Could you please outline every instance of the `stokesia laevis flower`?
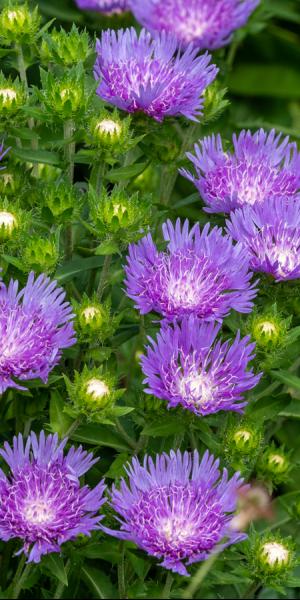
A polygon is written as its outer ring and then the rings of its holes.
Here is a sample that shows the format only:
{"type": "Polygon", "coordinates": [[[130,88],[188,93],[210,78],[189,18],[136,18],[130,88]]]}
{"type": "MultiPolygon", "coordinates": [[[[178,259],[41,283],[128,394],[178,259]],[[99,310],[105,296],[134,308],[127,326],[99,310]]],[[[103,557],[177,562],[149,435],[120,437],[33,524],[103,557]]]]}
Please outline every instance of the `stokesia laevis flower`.
{"type": "Polygon", "coordinates": [[[163,226],[163,236],[168,245],[166,251],[158,251],[150,234],[140,240],[139,243],[130,245],[125,269],[127,294],[135,302],[135,306],[143,314],[153,311],[160,313],[169,321],[191,314],[208,321],[218,320],[228,315],[231,309],[244,313],[251,312],[254,298],[256,294],[255,283],[251,283],[251,275],[247,250],[240,244],[234,245],[231,236],[222,234],[222,229],[216,227],[210,230],[210,225],[206,224],[201,231],[198,223],[190,229],[188,219],[182,226],[179,218],[175,226],[168,220],[163,226]]]}
{"type": "Polygon", "coordinates": [[[135,457],[126,469],[129,481],[122,479],[119,488],[113,486],[111,504],[118,515],[120,531],[103,528],[106,532],[124,540],[130,540],[149,554],[162,560],[161,566],[184,575],[188,575],[185,564],[187,565],[204,560],[217,549],[221,550],[227,546],[245,539],[246,535],[233,530],[229,525],[236,507],[238,494],[243,481],[237,472],[229,481],[226,469],[220,474],[218,461],[206,451],[201,461],[197,450],[192,454],[172,451],[168,454],[157,455],[155,461],[146,454],[142,466],[135,457]]]}
{"type": "Polygon", "coordinates": [[[261,202],[268,197],[278,197],[285,196],[291,198],[295,196],[300,189],[300,154],[297,150],[297,143],[290,143],[288,137],[282,138],[281,134],[276,135],[274,128],[268,133],[261,129],[253,133],[243,130],[238,136],[234,133],[233,138],[234,152],[224,152],[221,135],[206,137],[195,146],[195,155],[188,152],[187,156],[196,169],[196,176],[182,168],[181,174],[191,180],[197,188],[206,206],[205,210],[210,213],[229,212],[246,204],[252,205],[261,202]]]}
{"type": "Polygon", "coordinates": [[[146,355],[141,358],[143,372],[146,376],[144,383],[148,386],[144,391],[168,402],[168,408],[174,408],[179,405],[202,417],[223,410],[242,412],[247,403],[243,399],[243,394],[254,387],[260,381],[260,375],[255,376],[252,369],[247,371],[248,364],[254,357],[255,344],[250,342],[250,336],[241,339],[239,333],[233,341],[229,342],[216,341],[216,337],[220,329],[220,325],[202,322],[192,316],[183,319],[181,324],[167,325],[163,326],[155,341],[148,337],[150,345],[146,347],[146,355]]]}
{"type": "Polygon", "coordinates": [[[191,120],[196,120],[202,114],[203,100],[202,96],[207,87],[215,78],[218,71],[215,65],[210,64],[211,57],[207,53],[201,56],[197,56],[197,51],[190,46],[183,54],[176,53],[176,39],[170,34],[163,32],[154,38],[145,29],[139,34],[133,28],[124,30],[113,31],[109,30],[102,33],[101,39],[97,41],[96,49],[98,54],[94,70],[95,78],[99,80],[98,95],[104,100],[130,113],[141,111],[160,122],[167,116],[182,115],[191,120]]]}
{"type": "MultiPolygon", "coordinates": [[[[5,150],[4,145],[3,143],[0,143],[0,161],[2,161],[2,160],[7,153],[8,151],[9,153],[10,148],[6,148],[5,150]]],[[[0,167],[0,170],[4,169],[6,167],[0,167]]]]}
{"type": "Polygon", "coordinates": [[[151,0],[129,0],[129,5],[137,20],[151,32],[164,30],[173,33],[176,37],[179,45],[184,47],[191,43],[199,49],[206,49],[213,50],[221,47],[229,43],[235,30],[245,25],[250,15],[259,4],[259,0],[151,0]]]}
{"type": "Polygon", "coordinates": [[[266,200],[263,204],[257,204],[252,207],[248,206],[238,210],[231,214],[231,219],[227,221],[227,228],[232,237],[243,244],[249,254],[251,268],[256,271],[263,272],[272,276],[278,281],[300,278],[300,199],[275,198],[266,200]]]}
{"type": "Polygon", "coordinates": [[[24,288],[18,291],[18,282],[11,280],[7,288],[0,280],[0,394],[10,387],[21,389],[26,389],[15,381],[15,379],[25,381],[30,379],[39,378],[46,382],[50,371],[57,365],[61,357],[62,349],[72,345],[76,342],[72,320],[73,316],[71,305],[65,301],[65,292],[57,286],[56,282],[51,280],[43,274],[34,279],[35,274],[31,273],[24,288]]]}
{"type": "Polygon", "coordinates": [[[64,449],[67,439],[59,443],[57,434],[48,436],[42,431],[38,437],[32,432],[25,443],[21,434],[14,438],[12,448],[6,441],[0,453],[10,468],[7,476],[0,468],[0,539],[6,541],[18,537],[24,544],[20,552],[24,552],[28,557],[28,562],[39,562],[45,553],[60,552],[62,543],[74,539],[79,535],[90,535],[91,531],[97,529],[102,518],[98,512],[104,502],[103,495],[105,488],[103,480],[92,490],[86,485],[81,487],[79,478],[87,472],[98,459],[94,459],[92,455],[83,450],[81,446],[76,449],[73,445],[64,455],[64,449]]]}
{"type": "Polygon", "coordinates": [[[78,7],[83,10],[94,11],[107,14],[119,13],[128,10],[128,0],[75,0],[78,7]]]}

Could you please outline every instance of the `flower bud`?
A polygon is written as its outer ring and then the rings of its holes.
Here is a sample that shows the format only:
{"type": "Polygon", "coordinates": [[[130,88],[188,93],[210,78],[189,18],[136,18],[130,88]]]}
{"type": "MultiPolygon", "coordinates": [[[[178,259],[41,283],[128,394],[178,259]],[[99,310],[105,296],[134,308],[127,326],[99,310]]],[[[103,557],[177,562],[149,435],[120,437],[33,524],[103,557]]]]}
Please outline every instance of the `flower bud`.
{"type": "Polygon", "coordinates": [[[120,118],[116,109],[112,113],[107,110],[102,110],[98,117],[94,117],[90,122],[89,127],[89,142],[94,146],[102,150],[106,154],[117,156],[125,153],[133,146],[132,133],[130,128],[131,124],[131,116],[121,119],[120,118]]]}
{"type": "Polygon", "coordinates": [[[280,345],[284,345],[287,331],[290,319],[283,319],[277,310],[276,304],[262,314],[260,314],[255,310],[249,319],[248,318],[247,328],[256,342],[257,346],[263,349],[268,350],[279,347],[280,345]]]}
{"type": "Polygon", "coordinates": [[[149,197],[139,198],[139,193],[129,196],[124,190],[120,190],[115,188],[111,194],[104,192],[99,199],[93,191],[90,192],[91,218],[97,232],[101,235],[117,236],[125,245],[130,242],[136,241],[145,234],[149,225],[151,220],[152,208],[149,197]]]}
{"type": "Polygon", "coordinates": [[[53,219],[56,223],[62,223],[69,222],[74,215],[74,213],[79,213],[81,206],[81,199],[78,192],[74,186],[70,185],[70,183],[62,180],[58,183],[54,181],[52,185],[47,186],[44,192],[44,205],[51,212],[53,219]]]}
{"type": "Polygon", "coordinates": [[[252,576],[267,584],[275,584],[284,583],[284,579],[288,577],[292,569],[295,565],[295,559],[294,546],[289,538],[283,539],[279,536],[270,533],[262,537],[257,535],[250,551],[250,567],[252,576]]]}
{"type": "Polygon", "coordinates": [[[55,114],[58,119],[71,119],[79,116],[85,114],[88,105],[92,97],[92,92],[86,89],[85,74],[80,62],[78,66],[68,70],[61,78],[54,76],[51,72],[41,71],[42,90],[36,90],[36,93],[51,116],[55,114]]]}
{"type": "Polygon", "coordinates": [[[228,463],[235,466],[235,468],[242,471],[253,466],[260,451],[263,437],[261,428],[248,419],[243,419],[237,423],[232,420],[225,433],[224,447],[225,455],[227,457],[228,463]]]}
{"type": "Polygon", "coordinates": [[[120,389],[116,389],[116,378],[109,372],[101,367],[97,368],[89,369],[86,365],[81,373],[75,372],[74,382],[71,382],[65,375],[64,378],[72,406],[66,410],[72,416],[85,415],[88,420],[98,422],[111,422],[117,407],[114,406],[117,399],[123,395],[124,390],[120,389]]]}
{"type": "Polygon", "coordinates": [[[19,237],[21,233],[25,231],[28,225],[29,215],[19,208],[15,201],[9,202],[6,198],[2,201],[0,201],[0,244],[7,242],[15,241],[19,237]]]}
{"type": "Polygon", "coordinates": [[[80,304],[76,302],[73,303],[74,309],[76,316],[76,326],[79,335],[79,339],[85,342],[102,342],[114,335],[123,315],[111,316],[111,305],[109,299],[103,303],[99,302],[95,294],[91,299],[85,296],[80,304]]]}
{"type": "Polygon", "coordinates": [[[27,2],[20,5],[19,3],[9,2],[8,6],[3,9],[0,14],[0,36],[5,44],[18,43],[26,43],[26,44],[34,42],[37,33],[38,33],[41,21],[41,18],[38,11],[38,6],[32,12],[28,6],[27,2]]]}
{"type": "Polygon", "coordinates": [[[91,49],[89,39],[89,35],[86,30],[80,31],[74,23],[71,30],[68,32],[61,28],[60,30],[54,29],[49,34],[45,34],[43,38],[40,51],[41,61],[44,64],[55,63],[66,67],[70,67],[77,64],[79,62],[85,62],[91,53],[91,49]]]}
{"type": "Polygon", "coordinates": [[[220,84],[217,80],[210,85],[206,89],[204,95],[204,102],[202,122],[207,123],[214,120],[218,118],[224,110],[228,107],[229,103],[225,96],[227,91],[226,88],[220,88],[220,84]]]}
{"type": "Polygon", "coordinates": [[[15,196],[20,194],[21,190],[24,185],[24,174],[21,174],[20,169],[19,171],[15,170],[9,170],[5,169],[4,171],[0,173],[0,196],[15,196]]]}
{"type": "Polygon", "coordinates": [[[25,243],[25,245],[22,251],[22,259],[26,270],[30,271],[32,270],[41,273],[41,272],[48,273],[53,273],[57,265],[59,258],[59,252],[54,238],[48,238],[36,236],[31,236],[25,243]]]}
{"type": "Polygon", "coordinates": [[[22,83],[17,79],[6,78],[1,72],[0,74],[0,114],[2,118],[8,117],[11,118],[17,115],[21,108],[26,102],[26,95],[24,87],[22,83]]]}
{"type": "Polygon", "coordinates": [[[271,448],[267,449],[263,454],[258,463],[257,468],[259,476],[263,479],[269,480],[275,484],[278,484],[286,480],[287,475],[292,467],[289,455],[285,452],[283,448],[276,448],[274,444],[272,444],[271,448]]]}

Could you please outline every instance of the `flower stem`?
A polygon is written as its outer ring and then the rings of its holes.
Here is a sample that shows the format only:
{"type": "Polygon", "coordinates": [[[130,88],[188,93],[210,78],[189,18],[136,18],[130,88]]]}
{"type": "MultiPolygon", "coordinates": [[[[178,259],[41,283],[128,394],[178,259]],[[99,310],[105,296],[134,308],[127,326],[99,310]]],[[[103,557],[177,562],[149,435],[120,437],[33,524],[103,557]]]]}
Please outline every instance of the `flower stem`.
{"type": "Polygon", "coordinates": [[[218,557],[220,552],[216,552],[210,556],[206,561],[202,563],[200,567],[192,579],[190,584],[187,587],[185,591],[182,596],[183,599],[192,599],[195,593],[199,588],[201,584],[211,569],[218,557]]]}
{"type": "Polygon", "coordinates": [[[121,557],[119,562],[118,565],[118,583],[119,595],[120,599],[126,599],[127,597],[126,593],[125,572],[125,549],[123,540],[120,544],[121,557]]]}
{"type": "Polygon", "coordinates": [[[112,255],[105,256],[99,283],[97,290],[97,294],[99,301],[101,301],[105,286],[106,285],[112,259],[112,255]]]}
{"type": "MultiPolygon", "coordinates": [[[[26,69],[22,45],[18,44],[17,43],[15,47],[17,55],[18,69],[20,76],[20,78],[28,94],[29,89],[26,69]]],[[[32,150],[38,150],[38,139],[31,139],[31,146],[32,150]]],[[[28,125],[30,130],[33,130],[35,125],[34,120],[31,116],[28,120],[28,125]]],[[[38,178],[38,164],[36,163],[33,167],[33,175],[38,178]]]]}
{"type": "Polygon", "coordinates": [[[27,556],[23,555],[20,560],[13,580],[12,587],[12,592],[11,597],[13,600],[18,599],[24,583],[27,577],[31,567],[31,564],[26,564],[25,566],[26,557],[27,556]]]}
{"type": "Polygon", "coordinates": [[[64,435],[64,437],[71,437],[71,436],[78,428],[81,424],[82,422],[82,418],[80,415],[70,426],[67,431],[64,435]]]}
{"type": "Polygon", "coordinates": [[[240,598],[244,599],[251,599],[255,597],[255,595],[261,584],[255,580],[254,582],[250,584],[250,585],[246,590],[245,594],[240,598]]]}
{"type": "MultiPolygon", "coordinates": [[[[68,119],[64,124],[64,132],[65,150],[66,172],[67,177],[71,185],[73,184],[74,176],[74,166],[75,142],[70,141],[74,133],[75,129],[75,124],[72,119],[68,119]]],[[[70,260],[72,258],[73,250],[73,232],[72,225],[68,224],[66,228],[65,237],[65,256],[66,260],[70,260]]]]}
{"type": "Polygon", "coordinates": [[[116,427],[119,432],[124,439],[131,448],[136,452],[136,442],[132,440],[130,436],[128,435],[126,431],[123,427],[118,419],[116,419],[116,427]]]}
{"type": "Polygon", "coordinates": [[[168,571],[165,584],[162,594],[162,599],[168,599],[170,598],[170,594],[174,578],[173,577],[170,571],[169,573],[168,571]]]}

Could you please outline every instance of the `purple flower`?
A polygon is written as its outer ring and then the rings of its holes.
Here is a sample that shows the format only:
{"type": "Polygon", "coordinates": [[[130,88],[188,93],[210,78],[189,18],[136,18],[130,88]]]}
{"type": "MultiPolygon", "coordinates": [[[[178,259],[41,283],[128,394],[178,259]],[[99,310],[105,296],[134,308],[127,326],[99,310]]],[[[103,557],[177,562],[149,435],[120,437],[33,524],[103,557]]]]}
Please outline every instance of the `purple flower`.
{"type": "Polygon", "coordinates": [[[141,111],[160,122],[167,116],[182,115],[194,121],[202,114],[203,99],[201,98],[206,88],[215,78],[218,71],[215,65],[210,64],[211,57],[207,53],[201,56],[197,56],[197,51],[190,47],[182,54],[174,54],[176,50],[176,41],[173,36],[164,32],[153,39],[149,33],[144,30],[138,35],[134,28],[116,31],[109,30],[102,33],[101,40],[97,41],[96,49],[98,54],[95,66],[95,78],[100,81],[97,93],[104,100],[130,113],[141,111]]]}
{"type": "Polygon", "coordinates": [[[167,250],[159,252],[149,234],[137,243],[129,245],[129,254],[125,268],[126,276],[127,295],[135,301],[135,306],[143,314],[153,311],[160,313],[169,321],[191,314],[208,321],[218,320],[228,315],[231,309],[244,313],[250,312],[252,308],[252,300],[256,294],[255,284],[251,284],[251,274],[247,252],[241,244],[234,245],[229,235],[222,236],[222,230],[216,227],[211,230],[208,223],[201,231],[197,223],[190,230],[187,219],[182,226],[179,218],[174,227],[170,220],[163,225],[163,237],[168,243],[167,250]]]}
{"type": "Polygon", "coordinates": [[[114,486],[112,490],[112,506],[117,512],[121,527],[119,531],[103,528],[106,532],[121,539],[130,540],[149,554],[163,561],[161,566],[184,575],[188,575],[185,565],[205,560],[217,548],[221,550],[227,546],[245,539],[246,535],[233,530],[230,525],[232,514],[236,507],[238,493],[243,481],[237,472],[230,480],[225,468],[221,476],[218,466],[220,462],[206,451],[200,463],[198,452],[181,454],[179,450],[175,453],[157,455],[155,462],[146,454],[142,466],[136,457],[126,469],[129,480],[128,485],[122,478],[119,490],[114,486]]]}
{"type": "Polygon", "coordinates": [[[143,372],[147,378],[143,382],[148,385],[146,392],[168,402],[168,408],[173,408],[179,405],[200,416],[204,416],[223,410],[242,412],[248,402],[241,402],[246,391],[253,388],[260,381],[260,375],[255,376],[252,370],[247,370],[248,363],[254,356],[255,343],[249,343],[249,336],[240,339],[239,332],[234,341],[228,342],[216,341],[216,337],[220,329],[220,325],[202,322],[193,317],[182,319],[182,324],[167,325],[162,328],[155,341],[148,337],[151,345],[146,347],[147,354],[141,358],[143,372]]]}
{"type": "Polygon", "coordinates": [[[187,156],[194,165],[196,170],[196,177],[184,169],[180,172],[195,184],[206,206],[206,211],[211,213],[222,212],[229,212],[246,204],[252,205],[262,201],[267,197],[279,197],[284,196],[292,198],[300,188],[300,154],[295,143],[289,143],[289,137],[282,138],[281,134],[276,135],[274,129],[268,133],[261,129],[253,134],[249,131],[242,131],[238,137],[234,133],[233,138],[234,153],[224,151],[220,135],[204,138],[199,145],[195,144],[195,155],[188,152],[187,156]]]}
{"type": "Polygon", "coordinates": [[[43,274],[35,280],[32,272],[23,290],[18,291],[18,282],[11,280],[7,288],[0,280],[0,394],[10,387],[21,389],[26,389],[15,382],[15,378],[24,381],[40,377],[46,383],[50,371],[57,365],[61,357],[62,349],[72,345],[76,342],[72,321],[72,308],[69,303],[64,301],[65,294],[62,288],[57,287],[56,282],[51,280],[43,274]]]}
{"type": "Polygon", "coordinates": [[[60,552],[61,546],[66,541],[75,539],[79,534],[90,535],[91,530],[98,529],[102,517],[96,513],[104,502],[103,495],[105,486],[102,481],[92,490],[86,485],[81,488],[79,478],[89,470],[97,460],[80,447],[76,450],[73,445],[64,456],[64,449],[67,439],[58,444],[58,435],[47,435],[42,431],[38,439],[33,431],[29,436],[25,445],[21,434],[13,439],[12,448],[6,441],[0,453],[10,470],[7,476],[0,468],[0,538],[5,541],[15,538],[20,538],[24,544],[20,551],[28,555],[28,562],[39,562],[45,553],[60,552]]]}
{"type": "Polygon", "coordinates": [[[208,49],[213,50],[221,47],[229,43],[235,30],[245,25],[250,15],[259,4],[259,0],[187,0],[133,0],[129,0],[129,5],[137,20],[151,32],[164,30],[175,35],[179,45],[184,47],[191,43],[198,49],[208,49]]]}
{"type": "Polygon", "coordinates": [[[227,220],[227,228],[233,238],[242,243],[249,254],[251,267],[253,270],[267,273],[279,281],[300,278],[300,199],[275,198],[266,200],[263,204],[257,204],[253,207],[247,206],[231,214],[231,220],[227,220]]]}
{"type": "Polygon", "coordinates": [[[76,3],[79,9],[85,10],[96,11],[102,13],[109,14],[121,12],[128,10],[128,0],[76,0],[76,3]]]}

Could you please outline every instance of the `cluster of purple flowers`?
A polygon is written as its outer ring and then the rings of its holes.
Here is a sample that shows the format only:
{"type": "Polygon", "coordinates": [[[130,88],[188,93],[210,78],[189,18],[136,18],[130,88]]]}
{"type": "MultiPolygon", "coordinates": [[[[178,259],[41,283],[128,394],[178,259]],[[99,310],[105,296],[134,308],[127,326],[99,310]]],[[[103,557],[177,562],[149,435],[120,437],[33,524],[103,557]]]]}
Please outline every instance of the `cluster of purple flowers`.
{"type": "Polygon", "coordinates": [[[211,552],[243,539],[245,535],[235,531],[231,525],[232,517],[243,481],[237,473],[230,480],[225,469],[220,479],[219,462],[206,452],[200,462],[198,451],[193,454],[170,451],[170,455],[157,455],[155,463],[146,455],[142,466],[135,457],[126,470],[129,480],[128,486],[122,478],[119,489],[113,488],[110,499],[111,505],[119,515],[120,530],[112,530],[101,523],[103,516],[99,512],[105,501],[105,483],[101,480],[93,490],[87,485],[81,485],[80,479],[98,460],[82,449],[72,447],[65,453],[66,439],[59,443],[57,435],[46,435],[42,430],[39,438],[32,431],[25,443],[21,434],[14,438],[12,447],[6,442],[0,452],[9,469],[6,475],[0,468],[0,539],[6,541],[16,538],[20,539],[23,545],[20,551],[25,553],[29,562],[40,562],[43,555],[53,552],[60,552],[62,544],[81,535],[90,535],[93,530],[101,529],[111,535],[136,542],[139,546],[158,559],[163,559],[162,566],[187,576],[184,561],[188,564],[207,558],[211,552]]]}

